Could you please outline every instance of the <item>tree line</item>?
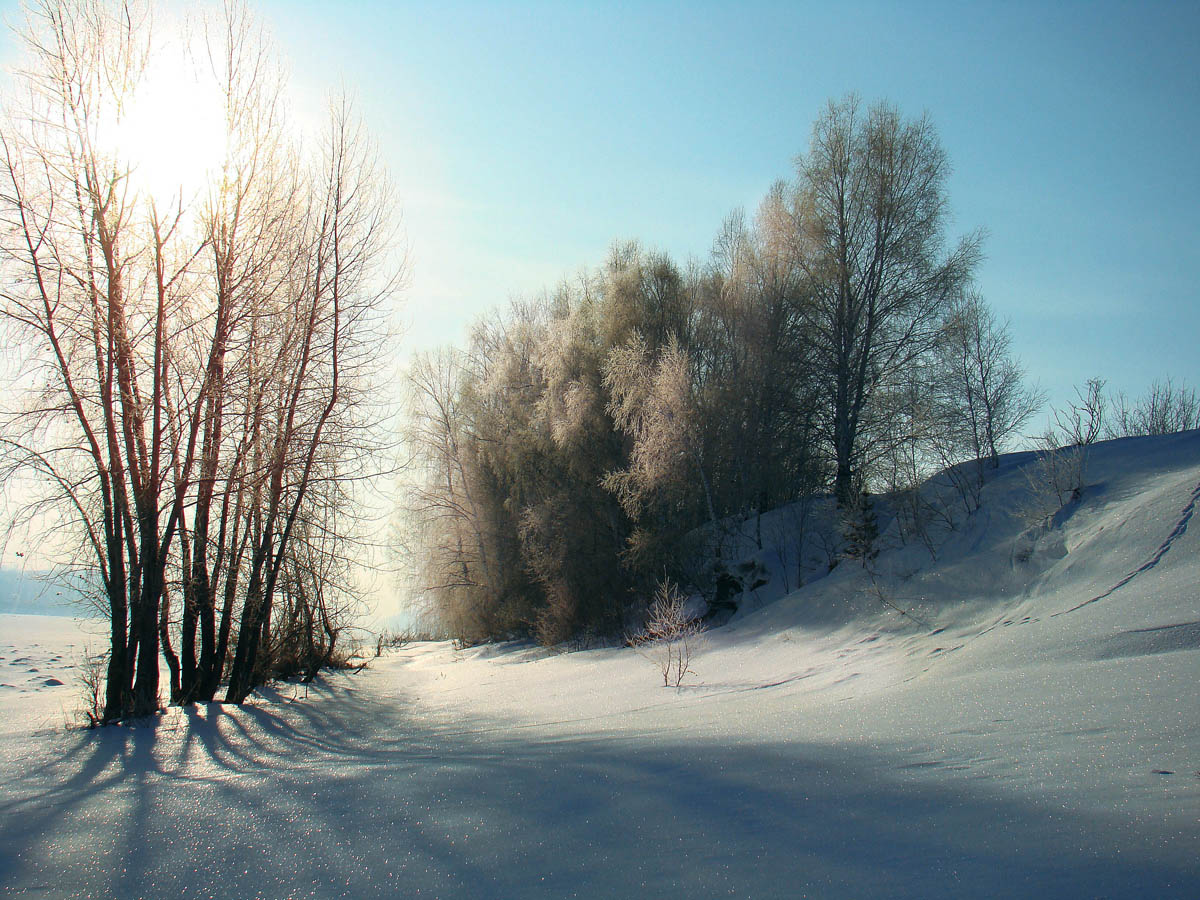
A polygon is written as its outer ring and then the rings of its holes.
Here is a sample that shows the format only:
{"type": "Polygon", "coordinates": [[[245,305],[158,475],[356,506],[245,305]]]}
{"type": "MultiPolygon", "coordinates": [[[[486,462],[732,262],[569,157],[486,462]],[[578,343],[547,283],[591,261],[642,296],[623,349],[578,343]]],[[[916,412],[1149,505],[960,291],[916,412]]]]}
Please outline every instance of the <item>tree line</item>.
{"type": "Polygon", "coordinates": [[[1008,332],[972,285],[982,245],[978,232],[953,241],[947,234],[947,157],[929,117],[907,118],[887,102],[868,106],[852,97],[830,103],[815,123],[809,150],[797,159],[794,178],[773,185],[752,220],[737,212],[724,221],[707,262],[683,265],[634,243],[619,244],[599,269],[478,321],[465,348],[443,350],[418,358],[409,376],[412,424],[408,438],[419,470],[406,504],[413,586],[449,633],[465,642],[528,633],[549,644],[593,633],[618,633],[666,580],[701,592],[718,605],[728,599],[721,543],[730,526],[789,503],[831,492],[850,525],[871,490],[911,491],[932,468],[956,466],[968,501],[1007,442],[1042,402],[1011,353],[1008,332]]]}
{"type": "MultiPolygon", "coordinates": [[[[140,181],[134,156],[112,140],[161,46],[150,3],[44,0],[30,4],[21,34],[27,60],[6,100],[0,139],[0,316],[16,366],[0,420],[0,461],[5,479],[32,472],[41,491],[24,508],[30,518],[48,513],[73,542],[69,566],[85,578],[111,627],[99,720],[150,713],[161,703],[160,659],[166,660],[171,701],[242,700],[266,677],[314,673],[337,658],[351,600],[358,485],[381,466],[378,386],[386,339],[380,311],[398,281],[391,259],[390,196],[367,137],[345,100],[332,103],[324,133],[307,147],[293,136],[279,67],[247,8],[233,1],[194,28],[189,59],[215,79],[223,108],[223,158],[198,193],[157,196],[140,181]]],[[[871,492],[891,493],[911,535],[923,537],[931,510],[917,488],[930,471],[944,469],[969,512],[977,503],[985,472],[1042,401],[1012,356],[1007,329],[973,287],[981,236],[948,237],[945,185],[950,168],[931,121],[848,97],[825,108],[791,179],[774,184],[752,219],[735,212],[722,224],[707,262],[683,264],[634,243],[617,244],[601,267],[477,322],[468,345],[419,356],[408,377],[413,475],[405,506],[411,583],[447,632],[466,642],[525,633],[548,643],[620,631],[658,596],[678,599],[677,585],[727,607],[737,581],[723,547],[733,530],[780,506],[829,495],[841,510],[843,552],[870,553],[871,492]]],[[[1196,393],[1164,383],[1143,402],[1113,396],[1106,427],[1129,435],[1196,426],[1196,393]]],[[[1100,382],[1070,412],[1081,444],[1100,433],[1100,382]]]]}
{"type": "Polygon", "coordinates": [[[379,412],[369,392],[384,342],[379,309],[395,282],[382,268],[389,241],[388,194],[365,135],[346,101],[332,102],[325,132],[308,148],[294,138],[283,97],[284,80],[261,30],[238,2],[199,23],[189,49],[193,63],[214,79],[224,109],[224,159],[196,196],[156,197],[142,184],[128,149],[107,139],[132,106],[160,40],[149,5],[91,0],[45,0],[30,5],[21,35],[27,57],[7,104],[0,139],[0,291],[6,342],[22,354],[21,372],[9,393],[0,432],[6,471],[33,470],[44,490],[28,512],[53,508],[75,543],[71,566],[86,574],[111,627],[101,719],[152,713],[160,704],[160,656],[167,661],[172,702],[211,701],[227,679],[226,699],[240,703],[266,676],[313,671],[333,659],[348,600],[354,483],[371,468],[379,412]]]}

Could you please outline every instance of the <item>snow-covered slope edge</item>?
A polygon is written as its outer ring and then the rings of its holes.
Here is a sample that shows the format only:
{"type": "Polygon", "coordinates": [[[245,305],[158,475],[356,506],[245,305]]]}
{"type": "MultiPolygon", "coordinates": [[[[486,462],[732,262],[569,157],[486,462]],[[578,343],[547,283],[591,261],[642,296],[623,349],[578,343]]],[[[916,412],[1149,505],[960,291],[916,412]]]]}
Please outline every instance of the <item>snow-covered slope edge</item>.
{"type": "Polygon", "coordinates": [[[386,665],[398,668],[397,677],[419,682],[426,668],[436,669],[436,681],[462,671],[452,691],[423,690],[427,703],[438,699],[461,715],[470,711],[451,698],[468,693],[479,714],[521,721],[544,713],[551,697],[561,697],[564,711],[586,721],[593,705],[606,713],[629,708],[628,697],[636,695],[656,706],[695,703],[744,688],[773,689],[809,680],[797,693],[810,703],[823,684],[849,677],[865,679],[869,692],[976,670],[1004,673],[1033,666],[1185,652],[1199,650],[1200,525],[1187,528],[1200,495],[1200,431],[1178,435],[1105,442],[1090,449],[1086,491],[1045,525],[1031,524],[1026,513],[1030,454],[1008,456],[983,491],[982,508],[941,541],[935,559],[917,543],[884,552],[866,568],[852,561],[780,600],[761,605],[751,596],[730,625],[709,631],[692,661],[693,674],[678,691],[655,690],[653,659],[637,664],[639,651],[622,648],[563,654],[517,643],[458,651],[438,643],[409,649],[386,665]],[[539,682],[535,700],[516,687],[539,682]]]}

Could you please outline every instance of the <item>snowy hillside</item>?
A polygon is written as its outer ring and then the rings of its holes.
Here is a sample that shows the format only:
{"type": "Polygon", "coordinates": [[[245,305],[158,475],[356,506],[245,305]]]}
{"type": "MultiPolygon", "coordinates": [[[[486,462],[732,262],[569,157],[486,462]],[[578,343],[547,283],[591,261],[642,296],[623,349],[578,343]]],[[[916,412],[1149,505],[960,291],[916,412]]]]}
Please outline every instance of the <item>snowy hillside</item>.
{"type": "Polygon", "coordinates": [[[870,570],[851,561],[781,598],[779,574],[724,627],[707,632],[681,688],[664,688],[653,648],[558,653],[526,644],[457,649],[448,644],[417,644],[386,655],[361,674],[328,677],[310,690],[286,684],[243,707],[170,710],[152,725],[67,733],[61,724],[79,689],[61,675],[41,677],[78,633],[32,634],[31,619],[0,615],[0,893],[31,896],[346,897],[389,896],[481,897],[722,896],[757,897],[1200,897],[1200,713],[1200,432],[1097,444],[1090,453],[1084,494],[1041,527],[1029,514],[1028,454],[1007,457],[983,492],[981,509],[936,541],[936,560],[920,543],[895,548],[894,521],[870,570]]]}

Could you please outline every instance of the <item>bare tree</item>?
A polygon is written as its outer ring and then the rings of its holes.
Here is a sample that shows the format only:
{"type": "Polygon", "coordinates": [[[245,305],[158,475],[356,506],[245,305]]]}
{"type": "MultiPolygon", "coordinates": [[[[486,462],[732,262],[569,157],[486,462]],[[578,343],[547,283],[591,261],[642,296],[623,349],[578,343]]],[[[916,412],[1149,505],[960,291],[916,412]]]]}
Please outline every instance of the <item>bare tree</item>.
{"type": "Polygon", "coordinates": [[[495,505],[477,464],[477,442],[469,407],[462,393],[469,377],[470,360],[465,353],[445,350],[418,356],[407,373],[409,418],[405,438],[411,456],[403,512],[415,553],[410,564],[410,588],[416,596],[430,600],[453,635],[468,642],[480,638],[489,610],[500,606],[505,570],[512,568],[511,551],[505,552],[494,513],[495,505]]]}
{"type": "Polygon", "coordinates": [[[1000,452],[1008,439],[1017,434],[1044,402],[1044,394],[1023,384],[1023,369],[1011,355],[1011,340],[1006,323],[999,323],[978,292],[969,291],[954,302],[944,333],[944,364],[948,370],[948,388],[946,400],[965,424],[973,458],[980,461],[986,457],[992,467],[997,466],[1000,452]]]}
{"type": "Polygon", "coordinates": [[[1075,387],[1076,400],[1063,409],[1053,408],[1054,424],[1036,439],[1038,462],[1025,470],[1029,490],[1025,516],[1034,524],[1045,524],[1058,510],[1080,498],[1086,486],[1087,468],[1091,446],[1101,435],[1107,408],[1103,379],[1095,377],[1087,381],[1084,388],[1075,387]]]}
{"type": "Polygon", "coordinates": [[[202,225],[206,239],[205,276],[209,285],[211,334],[199,363],[212,386],[203,398],[203,425],[189,539],[183,546],[183,606],[181,623],[182,699],[212,700],[223,669],[240,566],[249,532],[240,515],[247,509],[248,454],[258,417],[250,412],[256,405],[264,370],[252,354],[259,352],[262,311],[274,307],[299,264],[305,247],[293,237],[302,230],[299,167],[284,139],[285,128],[280,97],[283,83],[265,38],[242,4],[229,4],[223,16],[203,22],[201,53],[221,90],[224,103],[228,149],[218,186],[203,209],[202,225]],[[225,601],[220,629],[217,625],[217,597],[223,586],[225,601]]]}
{"type": "Polygon", "coordinates": [[[809,153],[800,159],[790,218],[797,266],[802,274],[810,332],[816,343],[817,371],[823,374],[826,438],[832,451],[838,502],[851,505],[861,484],[862,468],[876,451],[869,444],[875,422],[883,413],[876,405],[881,389],[934,347],[947,305],[962,292],[978,256],[979,236],[966,237],[948,253],[945,248],[946,199],[943,187],[950,167],[929,118],[905,121],[894,107],[880,103],[863,112],[855,96],[829,106],[815,125],[809,153]]]}
{"type": "Polygon", "coordinates": [[[186,301],[196,251],[187,244],[182,200],[162,210],[130,183],[131,164],[103,140],[106,127],[128,101],[146,65],[150,36],[147,11],[82,1],[73,3],[42,3],[31,8],[24,36],[29,56],[22,104],[8,110],[9,124],[2,135],[4,246],[8,277],[4,313],[13,335],[33,344],[43,365],[38,402],[16,411],[9,446],[55,485],[76,512],[104,588],[112,628],[104,716],[150,712],[158,703],[159,605],[182,504],[168,482],[173,477],[190,478],[196,417],[189,423],[171,419],[173,321],[186,301]]]}
{"type": "Polygon", "coordinates": [[[1088,379],[1083,388],[1075,387],[1076,399],[1068,403],[1067,407],[1053,409],[1054,427],[1049,430],[1043,439],[1043,443],[1055,447],[1086,447],[1101,437],[1108,405],[1104,391],[1105,381],[1098,377],[1088,379]]]}
{"type": "Polygon", "coordinates": [[[278,365],[267,400],[270,420],[262,437],[264,483],[257,504],[256,534],[251,543],[243,611],[226,700],[241,703],[259,681],[258,653],[269,636],[272,606],[294,531],[313,492],[314,481],[321,476],[339,477],[325,468],[354,446],[351,437],[364,429],[356,411],[353,377],[370,365],[377,351],[379,333],[372,328],[378,308],[395,284],[395,278],[378,279],[378,270],[389,233],[387,188],[361,126],[344,99],[333,106],[319,170],[315,171],[304,253],[279,321],[278,365]]]}
{"type": "MultiPolygon", "coordinates": [[[[149,7],[92,0],[44,0],[31,6],[23,33],[29,59],[0,136],[0,246],[4,264],[3,317],[11,339],[26,347],[30,358],[21,405],[5,411],[4,443],[8,465],[22,464],[39,474],[77,526],[86,565],[102,585],[111,628],[104,719],[147,713],[159,706],[159,650],[170,666],[172,700],[211,698],[221,676],[239,602],[249,668],[286,558],[291,534],[304,519],[306,499],[357,474],[348,462],[367,442],[352,440],[366,421],[359,376],[371,366],[374,311],[394,281],[375,277],[385,231],[387,196],[378,192],[367,147],[344,106],[336,108],[323,170],[309,178],[278,136],[285,126],[269,54],[244,7],[231,2],[205,30],[201,57],[224,94],[226,159],[204,196],[158,196],[140,183],[130,148],[113,141],[113,123],[125,116],[159,42],[149,7]],[[182,585],[179,653],[170,640],[176,618],[168,601],[175,584],[182,585]],[[222,597],[221,624],[216,626],[217,593],[222,597]]],[[[254,680],[243,665],[235,693],[240,700],[254,680]]]]}

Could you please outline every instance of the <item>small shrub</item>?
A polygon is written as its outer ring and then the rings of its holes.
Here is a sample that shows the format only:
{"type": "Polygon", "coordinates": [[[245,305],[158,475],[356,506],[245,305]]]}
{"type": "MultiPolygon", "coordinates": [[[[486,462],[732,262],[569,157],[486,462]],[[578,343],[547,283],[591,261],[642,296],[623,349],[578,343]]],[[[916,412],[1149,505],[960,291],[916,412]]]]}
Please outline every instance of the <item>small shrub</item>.
{"type": "Polygon", "coordinates": [[[420,625],[414,625],[401,629],[383,629],[376,637],[375,656],[380,657],[386,649],[401,649],[413,642],[427,642],[444,639],[445,635],[437,633],[428,627],[420,625]]]}
{"type": "Polygon", "coordinates": [[[1030,524],[1045,525],[1062,508],[1081,497],[1085,485],[1089,448],[1101,434],[1108,404],[1103,391],[1105,382],[1097,377],[1087,380],[1085,391],[1076,387],[1077,400],[1063,410],[1053,410],[1055,424],[1035,440],[1038,458],[1036,463],[1025,470],[1028,489],[1028,497],[1023,514],[1030,524]]]}
{"type": "Polygon", "coordinates": [[[1104,391],[1105,381],[1094,376],[1087,381],[1084,389],[1075,388],[1076,400],[1069,403],[1065,409],[1052,409],[1055,425],[1056,446],[1072,446],[1079,447],[1092,444],[1101,436],[1108,404],[1104,391]]]}
{"type": "Polygon", "coordinates": [[[1085,444],[1061,447],[1056,445],[1056,437],[1053,432],[1048,432],[1039,439],[1040,446],[1036,462],[1024,470],[1027,484],[1027,498],[1022,511],[1024,519],[1031,525],[1045,526],[1060,509],[1080,498],[1085,484],[1089,446],[1085,444]]]}
{"type": "Polygon", "coordinates": [[[375,658],[381,657],[385,649],[395,650],[401,649],[418,638],[414,629],[395,630],[385,628],[376,637],[375,658]]]}
{"type": "Polygon", "coordinates": [[[654,660],[662,676],[664,686],[679,687],[687,675],[695,673],[690,667],[692,657],[700,642],[703,630],[703,623],[689,617],[686,609],[687,599],[672,582],[665,580],[660,583],[649,609],[644,631],[635,642],[651,645],[654,660]]]}
{"type": "Polygon", "coordinates": [[[1112,415],[1106,425],[1106,436],[1112,438],[1169,434],[1200,428],[1200,396],[1195,389],[1183,384],[1176,386],[1170,377],[1162,381],[1155,381],[1146,395],[1136,400],[1130,400],[1122,391],[1112,399],[1112,415]]]}
{"type": "Polygon", "coordinates": [[[105,698],[105,674],[107,670],[108,651],[97,654],[89,654],[85,652],[77,670],[77,679],[80,686],[82,706],[80,710],[81,722],[86,728],[95,728],[104,723],[105,698]]]}
{"type": "Polygon", "coordinates": [[[865,568],[868,562],[874,559],[878,553],[879,530],[873,501],[866,491],[862,491],[857,503],[844,511],[842,531],[846,546],[843,553],[846,558],[860,561],[865,568]]]}

